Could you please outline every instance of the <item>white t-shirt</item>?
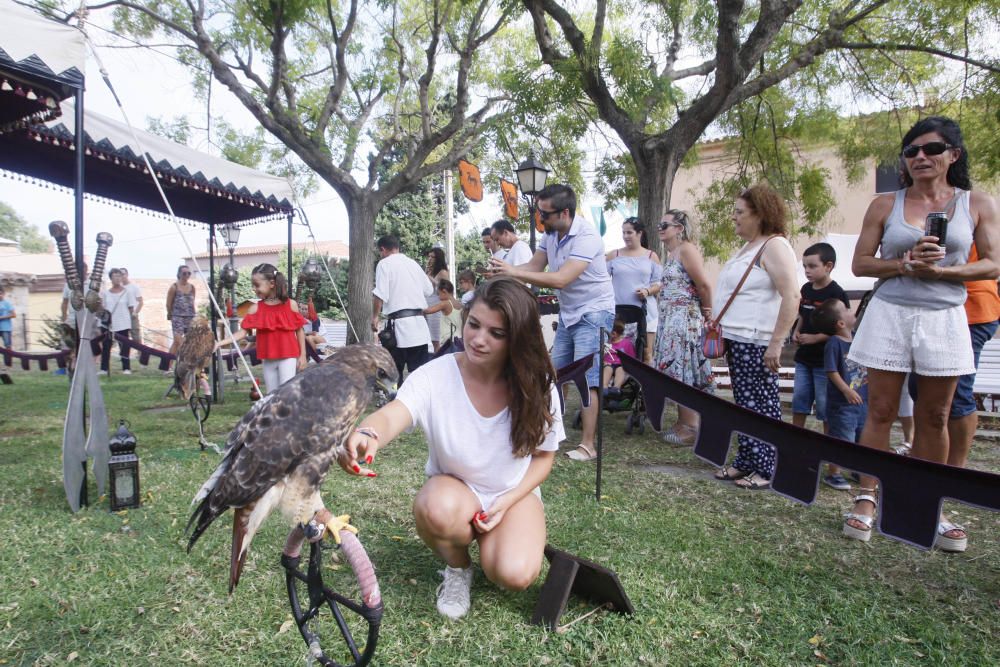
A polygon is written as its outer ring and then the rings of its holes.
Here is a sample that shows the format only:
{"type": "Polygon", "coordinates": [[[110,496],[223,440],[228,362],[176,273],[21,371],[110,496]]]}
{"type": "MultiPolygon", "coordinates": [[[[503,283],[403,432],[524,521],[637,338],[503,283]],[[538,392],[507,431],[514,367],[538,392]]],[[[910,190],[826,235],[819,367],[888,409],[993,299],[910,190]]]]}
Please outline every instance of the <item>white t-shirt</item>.
{"type": "Polygon", "coordinates": [[[77,326],[77,312],[72,303],[72,292],[68,286],[68,284],[64,284],[62,292],[62,298],[68,300],[66,318],[63,322],[75,330],[77,326]]]}
{"type": "MultiPolygon", "coordinates": [[[[512,451],[509,407],[489,419],[480,415],[467,395],[455,355],[449,354],[430,361],[409,375],[396,396],[410,412],[414,425],[424,431],[429,447],[429,457],[425,467],[426,476],[449,474],[464,482],[480,500],[483,510],[488,511],[497,497],[517,487],[528,470],[532,457],[515,457],[512,451]]],[[[559,408],[559,398],[554,384],[550,394],[550,408],[555,420],[536,451],[557,451],[559,442],[566,438],[559,408]]]]}
{"type": "Polygon", "coordinates": [[[475,290],[471,290],[464,293],[461,298],[461,302],[463,306],[467,306],[474,296],[475,290]]]}
{"type": "Polygon", "coordinates": [[[507,252],[505,261],[512,266],[517,266],[529,262],[532,258],[533,254],[528,244],[521,240],[517,240],[507,252]]]}
{"type": "Polygon", "coordinates": [[[116,294],[108,289],[101,292],[101,299],[105,309],[111,313],[110,330],[115,332],[131,329],[131,314],[129,310],[130,307],[135,307],[136,303],[133,294],[127,288],[116,294]]]}
{"type": "MultiPolygon", "coordinates": [[[[382,313],[383,317],[399,310],[408,309],[424,310],[427,306],[427,298],[435,293],[432,283],[421,267],[413,260],[400,253],[393,253],[381,259],[376,266],[375,288],[373,294],[383,301],[382,313]]],[[[419,316],[401,318],[394,321],[395,330],[398,347],[405,348],[430,344],[431,338],[426,320],[423,316],[419,316]]]]}
{"type": "Polygon", "coordinates": [[[123,287],[128,291],[129,291],[133,298],[134,306],[137,307],[140,299],[142,299],[142,291],[140,287],[136,284],[131,282],[123,287]]]}

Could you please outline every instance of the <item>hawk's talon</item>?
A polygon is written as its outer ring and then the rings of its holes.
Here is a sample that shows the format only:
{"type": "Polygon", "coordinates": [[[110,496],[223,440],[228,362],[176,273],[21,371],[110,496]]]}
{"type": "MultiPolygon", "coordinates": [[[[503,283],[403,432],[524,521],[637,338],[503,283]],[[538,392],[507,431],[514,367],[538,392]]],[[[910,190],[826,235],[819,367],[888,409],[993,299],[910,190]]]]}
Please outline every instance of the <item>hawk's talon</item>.
{"type": "Polygon", "coordinates": [[[354,534],[358,534],[358,529],[349,523],[350,519],[350,515],[347,514],[330,518],[325,530],[332,536],[337,545],[341,544],[340,531],[347,530],[354,534]]]}

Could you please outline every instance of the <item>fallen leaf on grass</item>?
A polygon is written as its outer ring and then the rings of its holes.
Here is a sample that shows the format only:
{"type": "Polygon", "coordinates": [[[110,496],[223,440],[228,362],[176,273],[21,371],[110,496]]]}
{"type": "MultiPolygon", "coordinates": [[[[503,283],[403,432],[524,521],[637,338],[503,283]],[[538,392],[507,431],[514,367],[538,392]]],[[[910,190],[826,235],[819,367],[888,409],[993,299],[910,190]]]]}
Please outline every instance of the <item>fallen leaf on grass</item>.
{"type": "Polygon", "coordinates": [[[817,646],[821,643],[823,639],[821,635],[816,634],[808,640],[809,645],[817,646]]]}
{"type": "Polygon", "coordinates": [[[140,606],[136,609],[137,616],[138,615],[142,615],[146,612],[145,611],[144,607],[140,606]]]}
{"type": "Polygon", "coordinates": [[[28,580],[32,588],[33,587],[37,587],[39,584],[39,580],[33,577],[28,580]]]}
{"type": "Polygon", "coordinates": [[[67,662],[71,662],[75,660],[79,657],[78,652],[75,651],[70,653],[67,657],[67,662]]]}
{"type": "Polygon", "coordinates": [[[822,651],[818,650],[820,649],[815,649],[813,652],[814,656],[821,660],[825,662],[828,662],[829,660],[822,651]]]}
{"type": "Polygon", "coordinates": [[[285,620],[281,625],[278,630],[278,634],[284,634],[296,624],[293,620],[285,620]]]}
{"type": "Polygon", "coordinates": [[[905,637],[898,635],[894,635],[894,639],[895,639],[904,643],[911,644],[919,643],[922,640],[905,637]]]}

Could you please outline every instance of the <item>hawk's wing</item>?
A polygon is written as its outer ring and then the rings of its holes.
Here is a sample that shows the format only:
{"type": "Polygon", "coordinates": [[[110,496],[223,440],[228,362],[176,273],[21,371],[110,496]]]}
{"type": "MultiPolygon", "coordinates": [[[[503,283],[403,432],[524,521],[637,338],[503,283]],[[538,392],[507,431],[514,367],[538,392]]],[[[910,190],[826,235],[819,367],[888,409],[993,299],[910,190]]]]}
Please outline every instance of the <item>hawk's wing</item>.
{"type": "Polygon", "coordinates": [[[258,402],[229,434],[223,461],[195,499],[199,504],[188,523],[197,522],[189,543],[189,549],[211,522],[230,507],[239,508],[254,503],[276,484],[291,474],[303,475],[310,485],[317,490],[336,455],[336,449],[343,442],[371,398],[372,384],[367,373],[342,352],[298,375],[258,402]]]}

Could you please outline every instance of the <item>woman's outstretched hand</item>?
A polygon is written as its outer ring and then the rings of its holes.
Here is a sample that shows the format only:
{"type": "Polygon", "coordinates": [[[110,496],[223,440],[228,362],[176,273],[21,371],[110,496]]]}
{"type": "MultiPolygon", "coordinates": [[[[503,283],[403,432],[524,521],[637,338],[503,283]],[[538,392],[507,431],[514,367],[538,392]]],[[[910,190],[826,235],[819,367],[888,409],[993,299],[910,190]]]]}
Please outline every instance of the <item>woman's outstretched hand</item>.
{"type": "Polygon", "coordinates": [[[362,462],[366,466],[371,464],[378,449],[378,440],[365,433],[354,431],[348,437],[343,446],[339,448],[337,460],[341,468],[348,474],[371,477],[376,477],[377,473],[366,467],[362,467],[362,462]]]}

